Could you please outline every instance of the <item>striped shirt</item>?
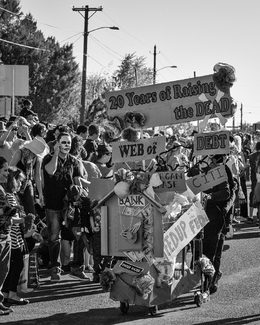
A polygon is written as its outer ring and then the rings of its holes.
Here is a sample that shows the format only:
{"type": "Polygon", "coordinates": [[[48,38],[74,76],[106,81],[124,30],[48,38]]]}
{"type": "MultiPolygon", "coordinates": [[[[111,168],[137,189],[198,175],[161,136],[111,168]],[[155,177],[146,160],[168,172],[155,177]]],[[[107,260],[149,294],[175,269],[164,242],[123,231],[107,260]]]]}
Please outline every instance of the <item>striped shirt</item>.
{"type": "MultiPolygon", "coordinates": [[[[12,224],[11,227],[11,234],[10,232],[11,238],[11,249],[16,249],[20,248],[24,245],[24,241],[22,235],[21,229],[19,224],[12,224]]],[[[15,193],[6,193],[6,198],[9,206],[13,207],[18,205],[18,201],[15,193]]],[[[16,214],[13,218],[14,219],[21,216],[17,213],[16,214]]]]}

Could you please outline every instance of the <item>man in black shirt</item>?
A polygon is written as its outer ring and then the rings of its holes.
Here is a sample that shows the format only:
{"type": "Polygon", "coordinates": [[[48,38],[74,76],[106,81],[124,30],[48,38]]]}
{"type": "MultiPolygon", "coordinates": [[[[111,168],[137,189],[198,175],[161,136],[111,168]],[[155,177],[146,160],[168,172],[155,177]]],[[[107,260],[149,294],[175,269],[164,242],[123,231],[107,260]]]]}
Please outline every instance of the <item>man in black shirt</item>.
{"type": "MultiPolygon", "coordinates": [[[[44,193],[46,213],[46,217],[49,237],[48,240],[51,264],[51,281],[59,281],[61,272],[60,263],[58,260],[60,252],[60,244],[61,236],[60,238],[61,226],[63,221],[63,217],[62,213],[63,209],[63,200],[71,184],[75,184],[81,186],[83,182],[86,184],[90,183],[83,179],[83,173],[82,166],[78,160],[69,154],[71,147],[71,137],[69,133],[60,133],[57,138],[57,142],[54,146],[54,153],[46,155],[42,163],[44,183],[44,193]]],[[[78,269],[70,270],[82,280],[89,280],[80,265],[79,265],[78,269]]]]}

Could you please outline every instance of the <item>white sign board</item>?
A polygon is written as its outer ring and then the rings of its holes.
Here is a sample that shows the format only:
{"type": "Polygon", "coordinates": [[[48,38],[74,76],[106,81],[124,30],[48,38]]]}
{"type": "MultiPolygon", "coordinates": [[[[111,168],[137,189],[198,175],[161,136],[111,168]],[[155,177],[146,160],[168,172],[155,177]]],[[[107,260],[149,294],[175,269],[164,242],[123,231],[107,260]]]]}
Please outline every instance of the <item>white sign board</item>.
{"type": "Polygon", "coordinates": [[[3,96],[28,96],[29,94],[29,67],[26,65],[0,65],[0,95],[3,96]]]}
{"type": "Polygon", "coordinates": [[[228,180],[228,177],[224,165],[221,165],[217,167],[208,171],[207,174],[200,174],[186,180],[187,185],[192,191],[195,195],[199,193],[207,190],[223,182],[228,180]]]}
{"type": "Polygon", "coordinates": [[[229,131],[219,131],[221,132],[217,132],[211,133],[213,132],[203,133],[198,133],[194,135],[194,154],[195,156],[206,155],[227,154],[229,154],[230,150],[229,145],[229,131]]]}
{"type": "Polygon", "coordinates": [[[159,84],[110,92],[106,93],[106,102],[108,109],[107,113],[111,116],[122,116],[128,112],[139,112],[144,114],[145,118],[145,128],[166,125],[182,123],[198,120],[203,120],[206,115],[210,115],[211,117],[215,117],[215,113],[220,113],[224,116],[233,114],[231,106],[232,100],[229,94],[221,93],[213,81],[213,75],[204,76],[159,84]]]}
{"type": "Polygon", "coordinates": [[[209,221],[207,216],[200,203],[198,201],[190,207],[164,234],[164,253],[165,257],[171,262],[185,246],[198,234],[209,221]]]}
{"type": "Polygon", "coordinates": [[[112,163],[121,162],[138,161],[142,160],[146,160],[154,158],[162,152],[165,151],[166,138],[162,136],[158,137],[145,139],[141,139],[135,142],[122,141],[120,142],[113,142],[112,145],[113,150],[112,151],[112,163]]]}

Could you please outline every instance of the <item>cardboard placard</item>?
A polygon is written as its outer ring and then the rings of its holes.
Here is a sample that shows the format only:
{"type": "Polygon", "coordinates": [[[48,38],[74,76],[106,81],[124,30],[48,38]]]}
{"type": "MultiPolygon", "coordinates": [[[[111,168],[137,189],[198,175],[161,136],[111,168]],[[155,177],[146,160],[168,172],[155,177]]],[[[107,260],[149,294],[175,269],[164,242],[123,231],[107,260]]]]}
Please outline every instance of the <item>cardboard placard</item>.
{"type": "Polygon", "coordinates": [[[213,81],[213,74],[200,77],[192,78],[182,80],[159,84],[110,92],[106,93],[106,102],[108,109],[108,115],[113,116],[122,116],[130,111],[143,113],[145,117],[145,128],[150,127],[183,123],[204,119],[205,115],[210,115],[215,118],[215,112],[220,113],[224,116],[233,114],[231,106],[232,100],[230,95],[220,92],[213,81]]]}
{"type": "Polygon", "coordinates": [[[228,177],[224,165],[221,165],[217,167],[208,171],[207,174],[203,173],[195,176],[191,178],[186,181],[187,185],[192,191],[195,195],[199,193],[207,190],[223,182],[228,180],[228,177]]]}
{"type": "Polygon", "coordinates": [[[183,248],[197,235],[209,221],[207,216],[200,203],[197,201],[165,232],[164,237],[164,254],[166,258],[170,261],[174,259],[183,248]]]}
{"type": "Polygon", "coordinates": [[[197,133],[194,137],[194,155],[197,156],[204,155],[225,154],[229,154],[230,150],[229,145],[229,131],[219,131],[219,132],[197,133]]]}
{"type": "Polygon", "coordinates": [[[122,141],[120,142],[113,142],[112,145],[113,149],[112,154],[112,163],[122,162],[135,161],[146,160],[154,158],[162,152],[165,151],[166,138],[162,136],[161,137],[157,137],[146,139],[141,139],[135,142],[122,141]]]}
{"type": "MultiPolygon", "coordinates": [[[[158,193],[165,192],[173,192],[171,191],[182,193],[187,189],[186,183],[185,176],[184,172],[180,171],[168,171],[166,172],[156,172],[160,177],[162,183],[163,184],[158,187],[154,188],[154,192],[158,193]]],[[[149,177],[153,174],[152,173],[148,175],[150,176],[149,177]]]]}

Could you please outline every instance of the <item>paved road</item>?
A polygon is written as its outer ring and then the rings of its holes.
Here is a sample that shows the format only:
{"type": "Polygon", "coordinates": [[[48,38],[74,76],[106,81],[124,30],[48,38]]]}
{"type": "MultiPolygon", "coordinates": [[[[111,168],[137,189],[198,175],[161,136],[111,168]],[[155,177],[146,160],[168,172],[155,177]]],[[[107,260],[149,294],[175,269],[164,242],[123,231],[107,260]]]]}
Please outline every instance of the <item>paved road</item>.
{"type": "Polygon", "coordinates": [[[115,302],[109,299],[109,294],[103,292],[99,284],[85,283],[71,279],[68,275],[64,275],[61,282],[55,285],[49,282],[49,273],[41,271],[41,289],[29,295],[30,305],[14,307],[15,312],[6,317],[0,317],[0,323],[14,325],[31,325],[38,324],[57,325],[116,324],[153,324],[200,325],[222,325],[260,324],[260,285],[259,276],[260,272],[259,251],[259,244],[260,236],[258,227],[250,225],[242,221],[240,225],[236,226],[237,230],[235,233],[234,238],[226,241],[222,266],[223,276],[221,280],[218,292],[211,297],[211,301],[204,304],[199,309],[194,303],[192,294],[182,295],[172,302],[159,306],[157,317],[151,317],[148,313],[148,308],[132,305],[127,314],[121,314],[119,307],[119,302],[115,302]]]}

